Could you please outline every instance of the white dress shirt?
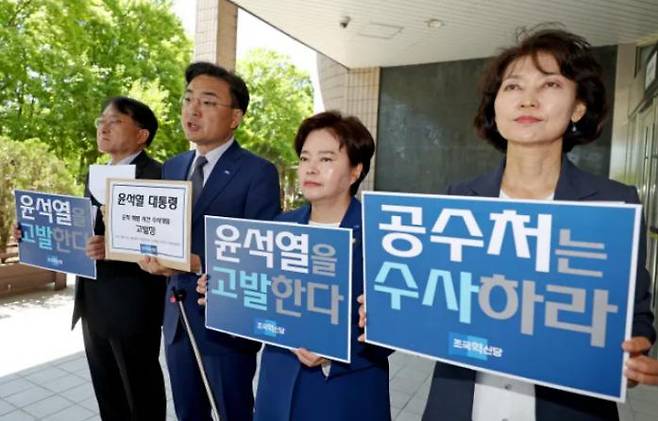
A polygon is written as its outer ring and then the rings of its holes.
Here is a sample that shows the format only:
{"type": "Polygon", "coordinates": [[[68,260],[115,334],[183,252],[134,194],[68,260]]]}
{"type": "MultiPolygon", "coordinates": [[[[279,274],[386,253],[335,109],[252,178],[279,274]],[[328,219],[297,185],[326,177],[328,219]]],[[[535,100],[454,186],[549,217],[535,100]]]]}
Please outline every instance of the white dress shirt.
{"type": "MultiPolygon", "coordinates": [[[[204,178],[203,183],[204,187],[215,166],[225,151],[232,145],[234,141],[233,135],[228,141],[205,154],[205,158],[207,159],[207,163],[203,166],[203,170],[204,178]]],[[[189,169],[187,179],[190,179],[191,175],[194,170],[196,161],[200,155],[197,149],[192,164],[189,169]]]]}
{"type": "Polygon", "coordinates": [[[115,163],[111,162],[113,161],[108,162],[108,165],[128,165],[144,150],[142,149],[141,149],[136,152],[122,159],[115,163]]]}
{"type": "MultiPolygon", "coordinates": [[[[535,412],[535,390],[533,384],[488,373],[477,372],[474,390],[472,416],[472,421],[536,421],[535,412]]],[[[510,197],[501,189],[498,197],[509,199],[510,197]]],[[[551,194],[542,200],[553,200],[555,193],[551,194]]]]}
{"type": "Polygon", "coordinates": [[[535,421],[535,393],[533,384],[507,378],[493,374],[478,372],[476,376],[476,381],[474,389],[472,416],[472,421],[535,421]]]}

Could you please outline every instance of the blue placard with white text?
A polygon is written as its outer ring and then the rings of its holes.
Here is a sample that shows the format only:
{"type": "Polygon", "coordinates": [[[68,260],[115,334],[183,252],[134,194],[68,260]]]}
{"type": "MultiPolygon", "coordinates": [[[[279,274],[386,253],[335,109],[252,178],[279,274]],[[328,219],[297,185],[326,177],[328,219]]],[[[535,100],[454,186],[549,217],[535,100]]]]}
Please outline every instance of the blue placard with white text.
{"type": "Polygon", "coordinates": [[[206,272],[209,276],[206,311],[206,327],[226,333],[290,349],[305,348],[323,357],[345,362],[350,361],[351,263],[351,229],[329,228],[288,223],[205,216],[206,260],[206,272]]]}
{"type": "Polygon", "coordinates": [[[85,249],[87,241],[93,234],[92,219],[92,207],[90,199],[73,196],[52,194],[31,191],[15,190],[15,194],[17,222],[20,226],[22,238],[19,244],[19,255],[21,263],[55,271],[74,274],[94,279],[96,278],[96,263],[86,255],[85,249]]]}
{"type": "Polygon", "coordinates": [[[621,349],[621,343],[630,337],[642,206],[606,202],[519,201],[502,199],[366,192],[363,197],[364,211],[364,286],[368,318],[366,330],[367,341],[480,371],[489,372],[578,393],[623,402],[627,391],[622,365],[627,357],[621,349]]]}

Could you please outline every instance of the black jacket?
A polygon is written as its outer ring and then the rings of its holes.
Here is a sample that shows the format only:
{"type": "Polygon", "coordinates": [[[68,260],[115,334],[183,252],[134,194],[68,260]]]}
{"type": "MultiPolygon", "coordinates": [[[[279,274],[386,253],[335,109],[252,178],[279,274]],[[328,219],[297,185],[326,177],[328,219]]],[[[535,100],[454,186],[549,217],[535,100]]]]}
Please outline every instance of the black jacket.
{"type": "MultiPolygon", "coordinates": [[[[97,280],[79,277],[76,281],[75,301],[72,322],[72,329],[82,316],[94,332],[107,336],[115,335],[128,336],[137,334],[146,328],[162,326],[164,295],[166,282],[164,277],[155,276],[141,270],[136,263],[105,260],[99,261],[97,263],[97,280]]],[[[136,165],[136,179],[161,179],[161,164],[148,156],[144,150],[130,163],[136,165]]],[[[100,210],[100,204],[91,196],[87,183],[84,196],[91,198],[92,204],[98,207],[94,231],[96,235],[105,235],[105,227],[100,210]]]]}

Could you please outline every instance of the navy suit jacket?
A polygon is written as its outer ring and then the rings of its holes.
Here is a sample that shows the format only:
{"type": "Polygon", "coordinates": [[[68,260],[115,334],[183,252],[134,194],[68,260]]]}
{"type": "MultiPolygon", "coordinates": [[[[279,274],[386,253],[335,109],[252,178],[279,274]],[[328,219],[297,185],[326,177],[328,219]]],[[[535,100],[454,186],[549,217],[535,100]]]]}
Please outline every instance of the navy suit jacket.
{"type": "MultiPolygon", "coordinates": [[[[340,376],[346,376],[375,366],[383,373],[372,372],[353,381],[340,383],[346,386],[339,389],[336,394],[327,395],[327,388],[321,388],[309,393],[332,402],[334,414],[317,411],[312,414],[296,414],[297,419],[322,420],[378,420],[387,419],[390,415],[390,408],[388,404],[388,355],[393,351],[360,342],[357,339],[361,332],[358,326],[358,306],[356,302],[352,304],[351,325],[351,364],[332,361],[327,383],[340,376]],[[375,404],[372,413],[360,413],[347,408],[350,401],[361,395],[375,404]]],[[[305,369],[294,354],[289,350],[267,345],[264,349],[261,364],[255,416],[255,420],[289,420],[297,378],[305,369]]],[[[354,300],[363,292],[361,205],[357,199],[353,198],[340,226],[346,228],[351,228],[353,241],[352,296],[354,300]]],[[[280,221],[308,224],[311,210],[310,204],[283,214],[276,219],[280,221]]]]}
{"type": "MultiPolygon", "coordinates": [[[[454,421],[471,420],[476,372],[471,370],[441,363],[436,363],[431,389],[424,415],[423,420],[441,420],[454,421]]],[[[588,421],[619,420],[615,402],[580,395],[537,385],[535,389],[535,404],[536,421],[564,421],[571,420],[588,421]]],[[[631,203],[640,203],[635,188],[598,176],[580,170],[564,156],[561,171],[554,196],[554,200],[589,201],[613,201],[631,203]]],[[[645,336],[654,342],[653,316],[650,309],[650,277],[645,267],[646,253],[646,237],[644,223],[642,223],[638,257],[632,336],[645,336]]],[[[497,170],[466,182],[449,187],[447,193],[452,195],[498,197],[505,163],[504,159],[497,170]]]]}
{"type": "MultiPolygon", "coordinates": [[[[191,234],[191,252],[200,256],[203,268],[205,268],[205,250],[204,215],[270,220],[280,213],[280,193],[278,172],[272,163],[247,151],[235,142],[224,152],[209,175],[199,199],[192,209],[191,234]]],[[[203,308],[197,304],[196,284],[198,276],[192,273],[184,273],[170,277],[168,283],[167,300],[171,294],[172,287],[186,291],[186,310],[191,327],[201,352],[207,354],[222,354],[233,351],[257,351],[260,347],[259,343],[206,329],[203,308]]],[[[165,162],[163,166],[163,179],[172,180],[186,180],[195,154],[193,150],[178,155],[165,162]]],[[[163,329],[166,343],[171,344],[175,339],[179,326],[179,312],[177,304],[166,303],[165,308],[163,329]]]]}

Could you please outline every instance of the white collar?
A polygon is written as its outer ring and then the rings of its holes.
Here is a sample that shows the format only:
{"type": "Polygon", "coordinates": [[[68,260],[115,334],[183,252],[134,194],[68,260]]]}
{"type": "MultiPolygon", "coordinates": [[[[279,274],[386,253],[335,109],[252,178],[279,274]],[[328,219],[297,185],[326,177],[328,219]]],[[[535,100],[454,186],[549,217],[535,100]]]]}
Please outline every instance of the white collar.
{"type": "MultiPolygon", "coordinates": [[[[226,150],[233,144],[234,140],[234,136],[231,136],[228,141],[221,145],[211,150],[204,155],[207,160],[207,164],[210,168],[214,167],[217,162],[221,157],[226,150]]],[[[197,149],[195,152],[194,162],[200,155],[197,149]]]]}
{"type": "Polygon", "coordinates": [[[136,152],[130,155],[125,157],[119,161],[115,163],[109,162],[108,165],[126,165],[131,164],[134,159],[144,150],[142,149],[141,149],[136,152]]]}

